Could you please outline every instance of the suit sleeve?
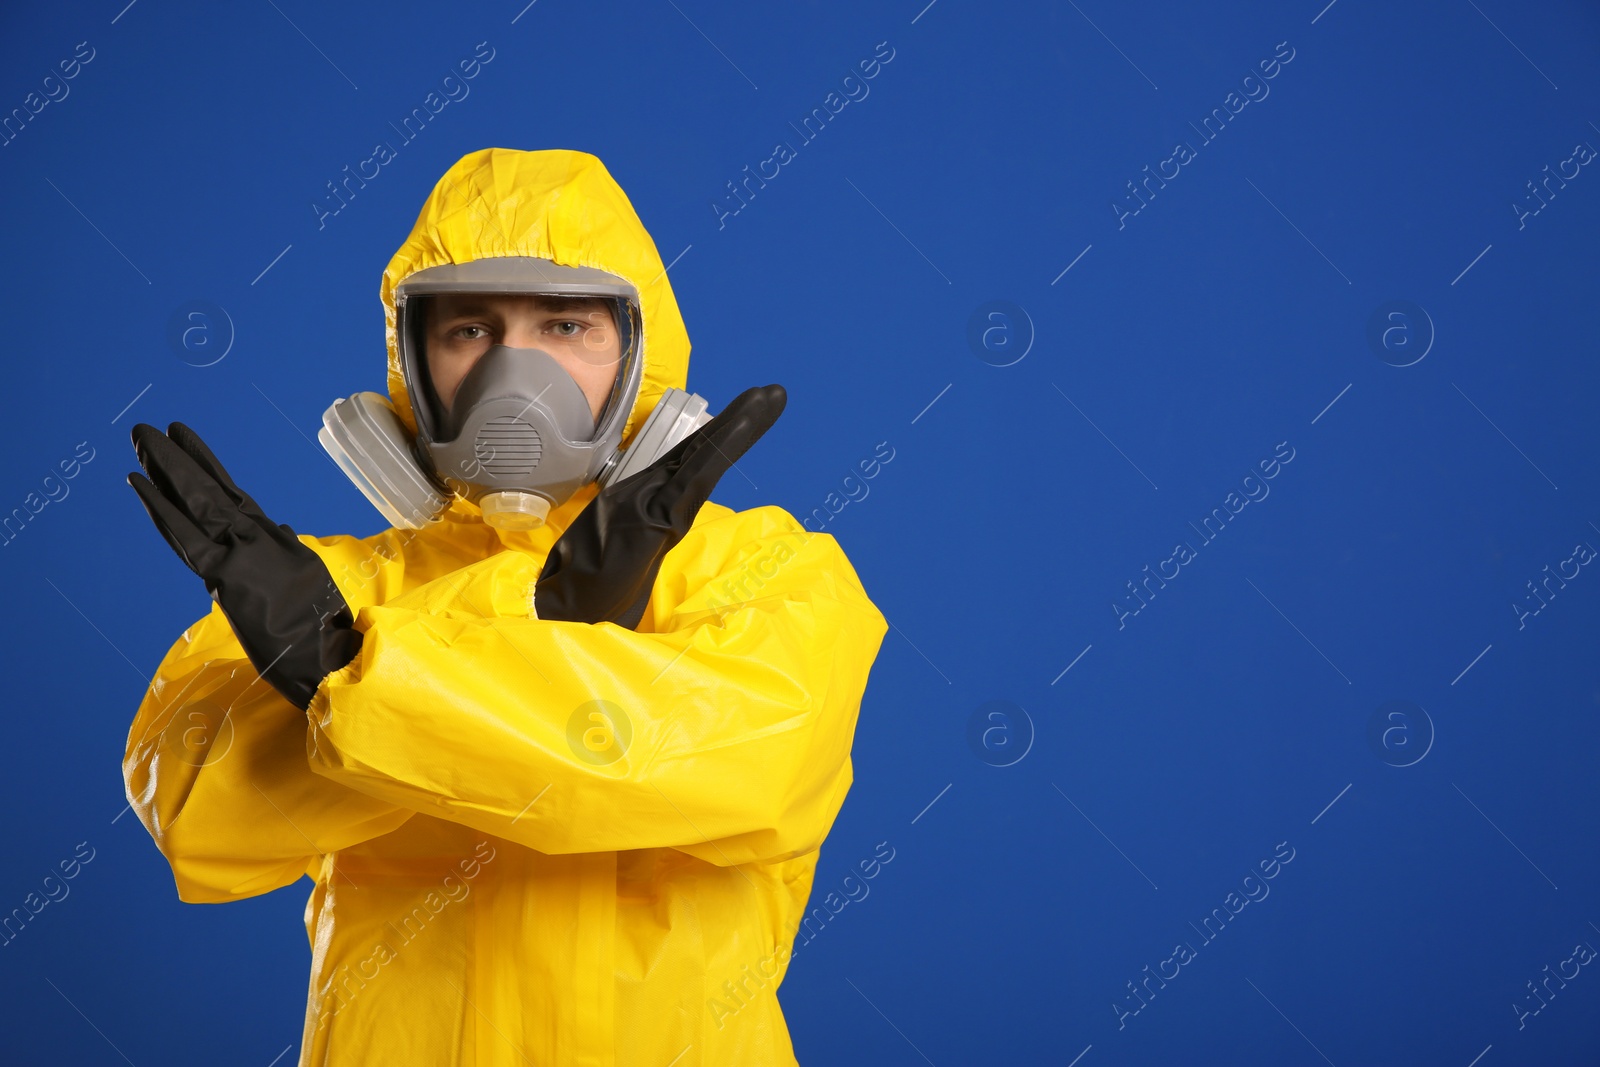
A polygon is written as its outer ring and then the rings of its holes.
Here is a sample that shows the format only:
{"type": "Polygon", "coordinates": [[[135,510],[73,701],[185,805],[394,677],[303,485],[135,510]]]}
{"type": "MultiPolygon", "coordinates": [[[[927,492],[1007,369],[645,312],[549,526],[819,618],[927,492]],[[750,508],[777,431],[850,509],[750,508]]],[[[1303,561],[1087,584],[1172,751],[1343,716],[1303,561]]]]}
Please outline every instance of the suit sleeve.
{"type": "Polygon", "coordinates": [[[832,535],[807,532],[781,508],[765,507],[738,513],[708,502],[687,536],[666,556],[638,631],[613,625],[540,620],[530,613],[541,557],[504,551],[360,612],[355,625],[365,633],[358,659],[324,680],[310,706],[309,759],[313,771],[375,798],[461,823],[550,854],[671,847],[718,865],[778,861],[811,852],[825,839],[853,778],[849,752],[868,673],[887,627],[832,535]]]}
{"type": "MultiPolygon", "coordinates": [[[[122,769],[129,802],[171,867],[181,901],[211,904],[261,894],[295,882],[319,856],[395,830],[416,812],[348,788],[312,772],[306,758],[306,716],[257,675],[218,605],[183,633],[166,654],[142,700],[128,737],[122,769]]],[[[301,539],[321,554],[354,538],[301,539]]]]}

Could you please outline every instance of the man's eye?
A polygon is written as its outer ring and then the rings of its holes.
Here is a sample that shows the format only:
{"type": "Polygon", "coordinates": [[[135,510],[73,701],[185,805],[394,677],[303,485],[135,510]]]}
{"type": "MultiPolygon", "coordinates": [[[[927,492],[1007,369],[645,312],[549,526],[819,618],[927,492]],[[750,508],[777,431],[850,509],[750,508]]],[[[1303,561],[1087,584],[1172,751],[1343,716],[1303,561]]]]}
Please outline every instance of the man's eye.
{"type": "Polygon", "coordinates": [[[464,340],[474,340],[478,339],[486,333],[483,327],[476,325],[468,325],[459,328],[453,332],[454,337],[464,340]]]}
{"type": "Polygon", "coordinates": [[[566,320],[555,324],[554,329],[558,336],[569,339],[580,336],[586,328],[585,324],[571,320],[566,320]]]}

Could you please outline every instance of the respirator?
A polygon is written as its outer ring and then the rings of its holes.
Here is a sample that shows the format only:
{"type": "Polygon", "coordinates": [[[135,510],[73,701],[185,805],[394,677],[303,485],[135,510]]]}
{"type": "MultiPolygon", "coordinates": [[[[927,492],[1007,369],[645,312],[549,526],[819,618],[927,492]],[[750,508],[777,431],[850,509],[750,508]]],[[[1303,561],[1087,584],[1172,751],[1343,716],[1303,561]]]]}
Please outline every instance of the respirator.
{"type": "Polygon", "coordinates": [[[639,394],[645,346],[638,292],[626,279],[595,268],[565,266],[536,257],[496,257],[429,268],[412,274],[394,290],[397,346],[417,433],[410,436],[386,396],[368,391],[335,401],[324,414],[318,440],[341,469],[395,528],[418,529],[441,518],[455,496],[479,505],[488,526],[522,531],[540,526],[550,512],[592,481],[606,487],[646,468],[711,419],[704,398],[680,389],[668,389],[624,450],[621,446],[623,429],[639,394]],[[426,326],[431,303],[445,294],[599,300],[610,310],[620,353],[605,360],[616,367],[615,380],[597,418],[579,382],[551,351],[494,344],[476,358],[446,405],[440,399],[427,363],[426,326]]]}

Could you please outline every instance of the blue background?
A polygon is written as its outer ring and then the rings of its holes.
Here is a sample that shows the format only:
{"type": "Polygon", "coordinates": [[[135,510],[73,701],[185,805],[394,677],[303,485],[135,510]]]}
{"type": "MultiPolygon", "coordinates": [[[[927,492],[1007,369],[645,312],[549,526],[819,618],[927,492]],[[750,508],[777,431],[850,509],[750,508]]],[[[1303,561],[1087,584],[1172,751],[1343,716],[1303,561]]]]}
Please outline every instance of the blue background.
{"type": "Polygon", "coordinates": [[[440,173],[484,146],[584,148],[606,162],[659,244],[695,344],[689,385],[719,406],[749,384],[784,383],[788,412],[715,494],[728,507],[837,508],[846,477],[884,441],[894,456],[828,524],[890,622],[855,735],[856,784],[820,857],[814,904],[886,840],[895,859],[799,953],[781,994],[802,1064],[1267,1062],[1277,1064],[1581,1064],[1600,1056],[1600,978],[1585,968],[1537,1014],[1526,984],[1600,936],[1597,787],[1600,579],[1584,567],[1535,615],[1527,584],[1600,538],[1593,306],[1600,176],[1586,165],[1534,216],[1527,184],[1599,138],[1597,11],[1576,2],[1081,4],[631,4],[244,4],[13,6],[0,20],[0,111],[9,112],[85,39],[95,57],[0,153],[9,451],[0,510],[15,508],[84,440],[95,457],[3,550],[9,738],[0,762],[0,807],[8,812],[0,910],[10,911],[85,840],[95,859],[0,955],[12,1062],[266,1064],[297,1055],[309,958],[301,918],[309,882],[226,907],[181,905],[154,844],[126,807],[119,764],[132,715],[161,655],[210,603],[126,487],[134,422],[192,424],[272,517],[312,535],[376,533],[383,523],[313,443],[332,398],[385,385],[379,275],[440,173]],[[496,57],[350,204],[319,228],[311,204],[483,40],[496,57]],[[884,40],[894,57],[809,145],[790,130],[884,40]],[[1294,457],[1209,545],[1190,530],[1283,442],[1294,457]],[[1191,129],[1282,42],[1294,56],[1209,145],[1191,129]],[[1193,928],[1284,841],[1294,857],[1210,944],[1193,928]],[[799,152],[738,214],[720,219],[710,204],[785,139],[799,152]],[[1197,155],[1135,215],[1111,207],[1182,138],[1197,155]],[[1197,555],[1135,615],[1127,586],[1188,540],[1197,555]],[[1197,955],[1139,1011],[1128,987],[1183,940],[1197,955]],[[169,320],[195,299],[223,309],[189,349],[169,342],[169,320]],[[1391,300],[1416,304],[1383,345],[1369,342],[1368,323],[1391,300]],[[1391,700],[1415,709],[1374,742],[1370,723],[1391,700]]]}

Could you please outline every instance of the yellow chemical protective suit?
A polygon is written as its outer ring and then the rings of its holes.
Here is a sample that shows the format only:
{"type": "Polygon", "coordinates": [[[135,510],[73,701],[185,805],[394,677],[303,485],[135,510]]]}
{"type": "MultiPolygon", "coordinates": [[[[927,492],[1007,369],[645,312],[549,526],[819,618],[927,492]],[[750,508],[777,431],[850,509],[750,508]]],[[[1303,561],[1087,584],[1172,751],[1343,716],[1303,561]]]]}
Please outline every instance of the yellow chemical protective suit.
{"type": "MultiPolygon", "coordinates": [[[[869,670],[887,627],[833,536],[810,532],[775,505],[736,512],[710,501],[663,563],[639,627],[538,620],[529,610],[547,551],[599,489],[591,483],[531,532],[491,529],[476,506],[457,498],[442,521],[420,531],[388,530],[367,538],[299,536],[326,563],[365,637],[357,658],[324,679],[304,714],[258,677],[218,606],[183,633],[163,659],[130,730],[123,768],[130,802],[171,866],[182,901],[221,902],[266,893],[308,874],[315,880],[304,916],[313,960],[300,1064],[546,1067],[755,1067],[796,1062],[776,995],[810,891],[820,848],[852,783],[851,741],[869,670]]],[[[409,429],[415,429],[396,347],[393,288],[417,270],[489,256],[535,256],[619,274],[638,287],[643,311],[643,382],[625,432],[628,440],[667,387],[685,387],[689,342],[657,248],[600,160],[581,152],[490,149],[466,156],[443,176],[383,277],[389,396],[409,429]]]]}

